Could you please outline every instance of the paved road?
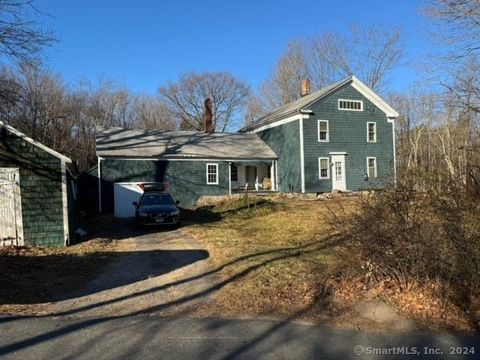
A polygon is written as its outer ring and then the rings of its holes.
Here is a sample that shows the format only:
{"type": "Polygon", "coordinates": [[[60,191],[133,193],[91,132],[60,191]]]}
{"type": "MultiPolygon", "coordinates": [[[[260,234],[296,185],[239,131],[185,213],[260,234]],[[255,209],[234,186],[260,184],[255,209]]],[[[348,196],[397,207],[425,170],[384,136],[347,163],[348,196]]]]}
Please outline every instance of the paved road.
{"type": "Polygon", "coordinates": [[[398,358],[429,359],[480,359],[480,338],[472,336],[457,336],[430,332],[404,333],[383,333],[329,328],[296,323],[253,320],[223,320],[207,318],[200,319],[150,316],[143,315],[112,318],[74,318],[70,317],[0,318],[0,358],[5,359],[193,359],[326,359],[394,359],[398,358]],[[365,355],[374,348],[383,348],[393,353],[401,349],[405,352],[419,351],[420,355],[374,355],[365,355]],[[468,350],[473,347],[475,354],[465,355],[450,355],[450,347],[464,346],[468,350]],[[429,351],[438,353],[426,356],[424,347],[429,347],[429,351]],[[355,355],[355,351],[362,352],[360,356],[355,355]]]}

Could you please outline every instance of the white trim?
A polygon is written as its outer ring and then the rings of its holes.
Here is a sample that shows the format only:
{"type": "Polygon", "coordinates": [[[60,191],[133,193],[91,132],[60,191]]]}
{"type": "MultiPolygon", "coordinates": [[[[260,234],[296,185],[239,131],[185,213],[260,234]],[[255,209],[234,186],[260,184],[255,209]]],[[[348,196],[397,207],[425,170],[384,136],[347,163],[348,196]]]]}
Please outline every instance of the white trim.
{"type": "Polygon", "coordinates": [[[73,161],[71,159],[59,153],[54,150],[49,148],[41,143],[34,140],[21,132],[6,124],[1,121],[0,122],[0,127],[5,129],[9,132],[21,138],[25,141],[30,143],[35,146],[41,149],[59,159],[68,163],[70,163],[73,161]]]}
{"type": "Polygon", "coordinates": [[[300,144],[300,156],[301,176],[301,192],[305,194],[305,176],[304,155],[304,140],[303,123],[303,119],[302,117],[299,121],[300,144]]]}
{"type": "MultiPolygon", "coordinates": [[[[229,191],[229,195],[233,194],[232,193],[232,186],[231,171],[232,163],[229,162],[228,165],[228,171],[229,191]]],[[[207,182],[208,180],[208,167],[207,169],[207,182]]],[[[238,179],[238,172],[237,174],[237,181],[238,179]]]]}
{"type": "Polygon", "coordinates": [[[98,207],[99,213],[102,213],[102,190],[101,183],[102,179],[101,176],[101,162],[102,158],[98,157],[97,165],[98,181],[98,207]]]}
{"type": "Polygon", "coordinates": [[[358,79],[354,76],[352,76],[352,86],[358,91],[363,94],[366,98],[383,111],[384,111],[388,118],[395,118],[400,115],[381,98],[364,84],[358,79]]]}
{"type": "Polygon", "coordinates": [[[347,155],[347,152],[329,152],[329,155],[347,155]]]}
{"type": "Polygon", "coordinates": [[[367,122],[367,143],[377,143],[377,129],[376,122],[367,122]],[[374,124],[374,140],[371,141],[369,135],[369,128],[370,124],[374,124]]]}
{"type": "Polygon", "coordinates": [[[325,143],[329,142],[329,120],[327,120],[319,119],[317,122],[317,138],[318,142],[322,142],[325,143]],[[320,139],[320,124],[321,122],[325,122],[327,124],[326,139],[324,140],[320,139]]]}
{"type": "Polygon", "coordinates": [[[106,158],[114,160],[135,161],[201,161],[203,162],[208,161],[213,162],[211,161],[220,162],[239,162],[246,161],[244,162],[255,161],[259,161],[266,162],[271,161],[277,159],[267,158],[263,159],[257,158],[239,159],[229,158],[231,159],[215,158],[139,158],[129,157],[131,158],[123,157],[111,157],[107,156],[105,157],[101,157],[102,161],[106,158]]]}
{"type": "Polygon", "coordinates": [[[328,157],[318,157],[318,161],[319,173],[318,173],[320,181],[321,180],[330,179],[330,158],[328,157]],[[327,177],[322,177],[321,174],[321,160],[327,160],[327,177]]]}
{"type": "Polygon", "coordinates": [[[387,119],[387,123],[388,122],[392,124],[392,132],[393,152],[393,165],[394,169],[393,173],[394,179],[394,186],[396,187],[397,182],[396,163],[396,143],[395,124],[395,120],[393,119],[387,119]]]}
{"type": "Polygon", "coordinates": [[[346,99],[341,99],[339,98],[337,103],[338,107],[338,110],[345,111],[353,111],[362,112],[364,109],[363,102],[362,100],[346,99]],[[345,102],[360,103],[360,109],[355,109],[341,108],[340,106],[340,102],[343,102],[341,101],[345,102]]]}
{"type": "Polygon", "coordinates": [[[278,191],[278,162],[277,160],[273,161],[275,162],[275,173],[276,183],[275,190],[278,191]]]}
{"type": "Polygon", "coordinates": [[[66,163],[63,158],[61,161],[61,166],[62,188],[62,199],[63,217],[64,239],[64,245],[66,246],[70,244],[69,233],[69,226],[68,207],[67,180],[66,167],[66,163]]]}
{"type": "Polygon", "coordinates": [[[367,174],[370,179],[369,168],[369,160],[372,159],[374,160],[375,167],[374,170],[374,178],[377,178],[377,173],[378,175],[377,168],[377,158],[375,157],[367,157],[367,174]]]}
{"type": "Polygon", "coordinates": [[[219,164],[217,163],[206,163],[206,181],[207,185],[218,185],[219,183],[219,164]],[[215,166],[216,168],[216,178],[215,182],[209,182],[209,178],[208,177],[209,173],[208,170],[209,166],[215,166]]]}
{"type": "Polygon", "coordinates": [[[353,75],[340,82],[334,87],[323,93],[304,106],[304,107],[297,110],[301,114],[296,114],[286,118],[280,119],[259,127],[259,128],[249,130],[244,132],[256,132],[281,125],[288,122],[299,119],[304,114],[311,113],[309,108],[313,104],[333,93],[350,82],[352,86],[376,106],[385,113],[388,118],[396,118],[400,115],[382,99],[358,79],[353,75]]]}
{"type": "Polygon", "coordinates": [[[304,118],[308,118],[310,116],[307,114],[297,114],[292,116],[291,116],[265,125],[247,132],[255,133],[271,128],[286,124],[293,121],[299,120],[304,118]]]}
{"type": "Polygon", "coordinates": [[[276,190],[276,182],[275,165],[275,161],[272,161],[271,168],[270,166],[271,182],[271,190],[276,190]]]}

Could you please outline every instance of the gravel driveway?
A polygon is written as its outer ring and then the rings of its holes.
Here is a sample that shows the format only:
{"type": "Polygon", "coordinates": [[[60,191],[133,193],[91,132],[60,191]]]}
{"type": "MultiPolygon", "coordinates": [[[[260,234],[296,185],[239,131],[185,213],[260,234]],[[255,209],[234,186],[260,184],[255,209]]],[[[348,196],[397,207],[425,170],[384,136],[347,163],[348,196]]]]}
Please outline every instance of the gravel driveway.
{"type": "Polygon", "coordinates": [[[219,282],[210,265],[209,255],[194,238],[177,230],[152,229],[142,232],[134,231],[126,226],[117,230],[125,235],[118,241],[121,250],[114,258],[87,287],[65,297],[65,300],[50,303],[48,312],[57,315],[88,316],[111,316],[137,314],[177,315],[181,314],[200,313],[215,301],[212,289],[219,282]]]}

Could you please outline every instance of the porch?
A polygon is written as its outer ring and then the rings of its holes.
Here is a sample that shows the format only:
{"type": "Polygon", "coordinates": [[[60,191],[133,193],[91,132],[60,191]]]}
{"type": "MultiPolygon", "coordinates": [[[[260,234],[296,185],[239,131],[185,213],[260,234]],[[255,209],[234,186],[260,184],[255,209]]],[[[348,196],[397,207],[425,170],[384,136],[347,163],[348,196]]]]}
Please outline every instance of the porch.
{"type": "Polygon", "coordinates": [[[229,170],[230,174],[230,193],[238,193],[247,191],[259,194],[266,194],[277,191],[276,172],[277,172],[276,165],[276,161],[237,161],[235,162],[231,162],[229,170]]]}

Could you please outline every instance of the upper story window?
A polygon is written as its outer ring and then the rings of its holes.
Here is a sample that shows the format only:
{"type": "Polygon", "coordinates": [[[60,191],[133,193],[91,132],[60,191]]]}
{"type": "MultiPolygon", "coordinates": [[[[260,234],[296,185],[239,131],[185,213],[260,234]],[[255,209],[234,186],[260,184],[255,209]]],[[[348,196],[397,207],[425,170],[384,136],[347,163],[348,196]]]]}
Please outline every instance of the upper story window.
{"type": "Polygon", "coordinates": [[[357,100],[339,99],[338,102],[338,108],[339,110],[356,111],[363,111],[363,101],[357,100]]]}
{"type": "Polygon", "coordinates": [[[328,142],[329,140],[329,124],[328,120],[318,120],[318,141],[321,142],[328,142]]]}
{"type": "Polygon", "coordinates": [[[377,140],[376,127],[376,123],[374,122],[367,122],[367,142],[370,142],[375,143],[377,140]]]}
{"type": "Polygon", "coordinates": [[[207,184],[217,185],[219,183],[218,180],[218,163],[207,163],[206,166],[206,170],[207,184]]]}

